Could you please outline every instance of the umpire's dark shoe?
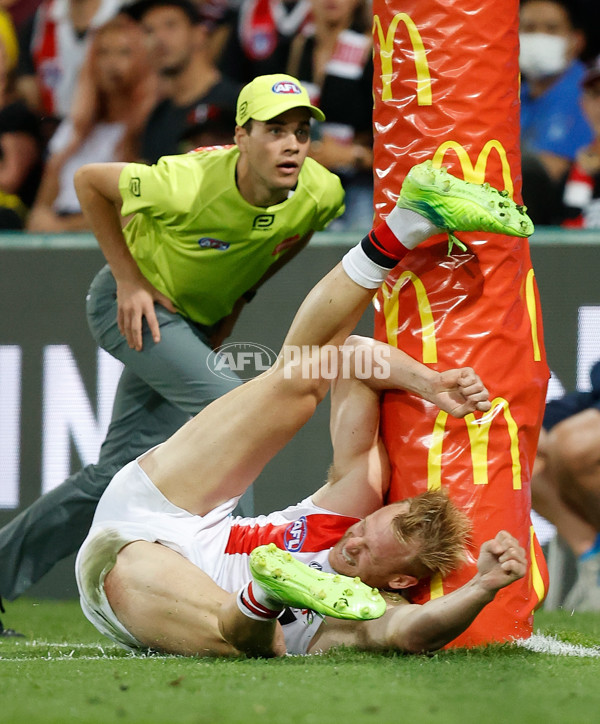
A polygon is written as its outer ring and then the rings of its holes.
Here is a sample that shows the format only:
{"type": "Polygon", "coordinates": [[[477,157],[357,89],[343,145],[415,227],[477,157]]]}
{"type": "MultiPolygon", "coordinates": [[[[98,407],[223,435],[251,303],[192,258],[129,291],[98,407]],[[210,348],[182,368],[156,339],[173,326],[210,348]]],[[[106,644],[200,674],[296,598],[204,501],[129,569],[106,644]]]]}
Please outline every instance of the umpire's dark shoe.
{"type": "MultiPolygon", "coordinates": [[[[0,638],[24,637],[24,634],[18,632],[13,629],[5,629],[0,619],[0,638]]],[[[0,611],[5,614],[5,610],[2,603],[2,599],[0,597],[0,611]]]]}

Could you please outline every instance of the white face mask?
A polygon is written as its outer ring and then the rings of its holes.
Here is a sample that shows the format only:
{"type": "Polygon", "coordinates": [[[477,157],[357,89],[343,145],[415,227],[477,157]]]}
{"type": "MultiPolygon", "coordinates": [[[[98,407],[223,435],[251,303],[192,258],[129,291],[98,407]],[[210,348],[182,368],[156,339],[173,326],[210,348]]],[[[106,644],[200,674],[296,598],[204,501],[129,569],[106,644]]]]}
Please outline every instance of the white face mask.
{"type": "Polygon", "coordinates": [[[520,50],[519,63],[522,74],[532,81],[560,74],[568,66],[567,51],[567,40],[564,36],[551,35],[543,33],[520,33],[520,50]]]}

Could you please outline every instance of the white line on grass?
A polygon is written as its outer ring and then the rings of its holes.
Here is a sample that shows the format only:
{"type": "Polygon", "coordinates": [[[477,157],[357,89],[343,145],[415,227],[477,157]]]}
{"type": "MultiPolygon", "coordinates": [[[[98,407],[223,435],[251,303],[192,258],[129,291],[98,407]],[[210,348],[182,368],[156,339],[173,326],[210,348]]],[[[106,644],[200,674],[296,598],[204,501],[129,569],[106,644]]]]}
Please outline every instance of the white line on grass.
{"type": "MultiPolygon", "coordinates": [[[[98,660],[119,660],[148,658],[153,659],[163,659],[178,658],[171,655],[152,654],[128,652],[120,655],[106,654],[103,645],[90,643],[74,643],[38,641],[25,641],[25,647],[42,647],[50,649],[68,649],[69,653],[60,652],[54,655],[48,650],[47,654],[39,656],[39,660],[50,660],[54,661],[75,660],[87,661],[98,660]],[[94,649],[98,649],[98,655],[88,655],[74,656],[77,649],[94,649]]],[[[600,657],[600,646],[587,647],[562,641],[556,637],[539,634],[533,634],[530,638],[514,640],[514,645],[533,652],[559,656],[594,658],[600,657]]],[[[21,656],[4,657],[0,655],[0,662],[17,662],[25,660],[31,660],[31,652],[21,656]]]]}
{"type": "MultiPolygon", "coordinates": [[[[107,655],[99,656],[78,656],[74,657],[70,655],[60,654],[62,655],[54,656],[49,654],[45,656],[39,656],[35,660],[54,661],[86,661],[127,660],[135,657],[128,657],[107,655]]],[[[0,663],[9,662],[15,663],[16,662],[31,661],[33,660],[31,656],[16,657],[4,657],[0,656],[0,663]]]]}
{"type": "Polygon", "coordinates": [[[30,641],[26,641],[25,645],[30,647],[35,646],[44,646],[70,648],[91,648],[95,647],[103,651],[103,644],[99,643],[100,642],[84,643],[53,642],[42,640],[34,640],[30,641]]]}
{"type": "MultiPolygon", "coordinates": [[[[90,660],[118,660],[151,658],[152,659],[164,659],[175,658],[171,655],[128,652],[115,647],[109,647],[123,652],[119,655],[107,654],[103,644],[97,643],[86,643],[52,642],[40,640],[24,641],[26,648],[34,647],[47,649],[47,653],[36,658],[43,660],[61,661],[70,660],[76,660],[81,661],[90,660]],[[91,650],[97,649],[98,653],[94,655],[76,655],[76,651],[84,649],[91,650]],[[52,653],[53,648],[60,650],[56,654],[52,653]],[[61,649],[66,649],[70,653],[62,653],[61,649]]],[[[0,654],[0,662],[15,662],[27,660],[32,660],[32,652],[24,652],[22,656],[5,657],[0,654]]]]}
{"type": "Polygon", "coordinates": [[[514,642],[517,646],[539,653],[564,656],[587,657],[600,657],[600,647],[587,647],[562,641],[555,637],[538,634],[533,634],[529,639],[519,639],[514,642]]]}

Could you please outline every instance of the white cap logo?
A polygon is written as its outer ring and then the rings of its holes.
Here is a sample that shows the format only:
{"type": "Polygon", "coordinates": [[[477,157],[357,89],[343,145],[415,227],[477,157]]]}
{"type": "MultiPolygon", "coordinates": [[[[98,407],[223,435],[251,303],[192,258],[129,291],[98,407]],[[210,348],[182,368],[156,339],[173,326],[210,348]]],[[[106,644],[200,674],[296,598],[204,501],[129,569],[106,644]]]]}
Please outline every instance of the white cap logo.
{"type": "Polygon", "coordinates": [[[295,83],[288,81],[280,81],[272,87],[273,92],[279,94],[301,94],[301,90],[295,83]]]}

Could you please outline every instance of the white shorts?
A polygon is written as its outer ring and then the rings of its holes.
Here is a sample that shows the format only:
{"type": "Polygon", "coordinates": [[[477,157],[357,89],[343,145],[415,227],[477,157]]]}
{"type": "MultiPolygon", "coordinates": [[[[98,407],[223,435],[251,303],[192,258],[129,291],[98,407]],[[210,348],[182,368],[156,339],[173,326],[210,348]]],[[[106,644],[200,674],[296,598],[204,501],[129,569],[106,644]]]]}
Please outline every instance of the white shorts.
{"type": "Polygon", "coordinates": [[[140,467],[137,461],[133,461],[116,474],[104,493],[98,505],[90,531],[77,556],[75,569],[82,610],[90,622],[107,637],[127,649],[145,648],[118,620],[109,603],[104,590],[104,579],[115,564],[117,555],[124,546],[138,540],[160,543],[181,554],[216,580],[221,556],[228,539],[232,512],[240,498],[233,498],[202,516],[194,515],[172,504],[156,487],[140,467]]]}
{"type": "MultiPolygon", "coordinates": [[[[139,540],[160,543],[179,553],[208,575],[227,592],[237,591],[250,580],[248,557],[253,547],[272,541],[292,552],[295,557],[307,564],[332,573],[328,560],[328,553],[333,540],[338,539],[354,520],[315,506],[310,498],[284,510],[253,518],[234,518],[231,514],[238,502],[238,497],[232,498],[203,516],[194,515],[172,504],[156,487],[135,460],[115,475],[99,502],[90,531],[77,556],[76,575],[82,609],[86,617],[99,631],[116,643],[129,650],[145,648],[118,620],[111,607],[104,591],[104,580],[115,564],[118,552],[127,544],[139,540]]],[[[307,611],[293,609],[294,615],[283,627],[288,653],[305,654],[321,622],[320,618],[307,611]]]]}

